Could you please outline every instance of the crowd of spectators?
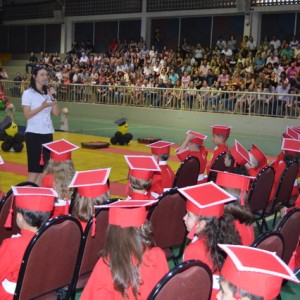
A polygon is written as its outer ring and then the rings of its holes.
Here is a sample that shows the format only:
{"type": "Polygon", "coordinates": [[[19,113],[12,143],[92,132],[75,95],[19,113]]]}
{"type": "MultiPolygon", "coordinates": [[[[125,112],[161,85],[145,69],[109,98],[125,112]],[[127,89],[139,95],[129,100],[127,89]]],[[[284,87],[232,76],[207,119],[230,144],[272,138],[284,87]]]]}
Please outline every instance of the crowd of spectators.
{"type": "Polygon", "coordinates": [[[110,96],[116,103],[128,102],[128,94],[133,104],[144,105],[179,107],[184,104],[188,108],[219,110],[227,110],[238,113],[252,112],[257,108],[257,100],[260,100],[260,113],[275,114],[285,114],[299,116],[300,112],[300,105],[298,97],[287,96],[283,94],[298,94],[300,87],[300,44],[295,35],[288,40],[280,40],[274,35],[271,40],[266,36],[260,45],[256,45],[252,36],[244,36],[243,41],[239,44],[232,34],[227,40],[220,36],[212,49],[200,44],[190,45],[187,40],[183,39],[181,46],[174,50],[163,46],[159,52],[156,46],[147,47],[142,37],[139,41],[129,40],[120,41],[116,39],[111,42],[106,53],[94,53],[93,46],[90,42],[73,43],[72,49],[63,57],[58,54],[41,53],[38,57],[32,52],[26,67],[26,74],[29,68],[38,65],[47,65],[51,81],[64,85],[72,84],[101,85],[97,90],[100,95],[110,96]],[[270,93],[281,94],[277,97],[264,93],[270,93]],[[245,92],[258,92],[255,96],[245,92]],[[126,88],[126,94],[120,87],[126,88]]]}

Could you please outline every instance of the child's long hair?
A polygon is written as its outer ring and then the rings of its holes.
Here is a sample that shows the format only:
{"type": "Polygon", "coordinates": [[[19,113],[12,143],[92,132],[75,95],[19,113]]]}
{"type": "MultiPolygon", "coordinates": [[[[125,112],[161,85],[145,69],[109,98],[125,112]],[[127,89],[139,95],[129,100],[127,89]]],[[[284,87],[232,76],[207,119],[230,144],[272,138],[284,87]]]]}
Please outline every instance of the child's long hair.
{"type": "Polygon", "coordinates": [[[94,214],[95,213],[94,208],[95,205],[100,205],[107,202],[109,199],[109,194],[108,192],[103,194],[96,198],[88,198],[81,196],[77,194],[75,199],[74,200],[74,205],[72,211],[72,216],[84,222],[88,222],[88,221],[94,214]]]}
{"type": "Polygon", "coordinates": [[[218,244],[234,244],[238,245],[242,243],[239,235],[234,225],[234,218],[229,214],[225,213],[221,218],[213,217],[199,217],[199,221],[204,220],[206,223],[205,228],[199,233],[199,237],[205,239],[206,249],[210,255],[213,263],[213,272],[220,271],[224,263],[226,256],[224,252],[218,247],[218,244]]]}
{"type": "Polygon", "coordinates": [[[68,187],[75,173],[75,169],[72,160],[68,160],[59,162],[55,161],[52,159],[50,159],[47,164],[45,168],[44,167],[43,175],[52,174],[54,178],[53,187],[58,194],[58,199],[63,199],[67,198],[68,192],[68,187]]]}
{"type": "Polygon", "coordinates": [[[151,187],[152,181],[153,180],[144,180],[140,179],[130,176],[129,177],[130,184],[133,189],[142,190],[147,190],[151,187]]]}
{"type": "Polygon", "coordinates": [[[253,215],[249,207],[248,202],[248,197],[245,191],[244,194],[244,204],[246,205],[241,206],[240,203],[240,190],[238,189],[230,188],[226,188],[224,189],[237,199],[234,201],[225,205],[225,212],[226,212],[232,215],[234,219],[238,220],[241,224],[250,225],[252,224],[253,220],[253,215]]]}
{"type": "Polygon", "coordinates": [[[112,276],[115,290],[119,292],[126,300],[127,296],[126,291],[128,288],[132,288],[133,294],[137,300],[139,295],[138,290],[140,285],[142,284],[139,269],[142,262],[143,254],[147,248],[152,248],[154,244],[151,238],[151,225],[148,221],[140,227],[134,227],[122,228],[116,225],[109,225],[107,233],[107,236],[105,248],[101,253],[105,263],[109,266],[112,276]]]}

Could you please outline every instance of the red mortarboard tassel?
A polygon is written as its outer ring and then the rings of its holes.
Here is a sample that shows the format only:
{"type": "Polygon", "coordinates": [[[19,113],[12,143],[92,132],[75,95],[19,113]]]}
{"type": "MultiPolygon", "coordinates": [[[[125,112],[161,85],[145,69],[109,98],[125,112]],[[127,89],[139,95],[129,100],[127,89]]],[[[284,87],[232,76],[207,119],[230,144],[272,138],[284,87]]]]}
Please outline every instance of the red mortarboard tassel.
{"type": "Polygon", "coordinates": [[[40,160],[39,164],[42,166],[44,165],[43,150],[41,153],[40,160]]]}
{"type": "Polygon", "coordinates": [[[195,221],[195,222],[188,235],[187,236],[188,239],[193,240],[195,233],[196,228],[198,221],[195,221]]]}
{"type": "Polygon", "coordinates": [[[69,213],[69,199],[66,198],[65,201],[65,215],[68,215],[69,213]]]}
{"type": "Polygon", "coordinates": [[[294,251],[288,265],[292,271],[293,270],[294,270],[296,266],[296,261],[297,251],[294,251]]]}
{"type": "Polygon", "coordinates": [[[95,236],[96,224],[96,219],[94,214],[92,222],[92,229],[91,236],[94,237],[95,236]]]}
{"type": "Polygon", "coordinates": [[[240,193],[240,204],[241,206],[245,206],[244,192],[243,189],[240,193]]]}
{"type": "Polygon", "coordinates": [[[9,210],[9,214],[8,215],[6,221],[4,225],[5,228],[11,228],[12,226],[12,219],[13,209],[12,206],[9,210]]]}

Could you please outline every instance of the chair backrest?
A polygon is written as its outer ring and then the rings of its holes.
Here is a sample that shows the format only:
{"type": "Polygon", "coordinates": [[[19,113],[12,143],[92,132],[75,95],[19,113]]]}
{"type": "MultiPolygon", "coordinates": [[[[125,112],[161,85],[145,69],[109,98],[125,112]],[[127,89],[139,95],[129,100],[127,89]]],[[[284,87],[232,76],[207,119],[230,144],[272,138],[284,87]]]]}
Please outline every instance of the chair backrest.
{"type": "Polygon", "coordinates": [[[150,209],[147,219],[152,222],[153,237],[155,244],[163,249],[181,245],[185,240],[186,232],[186,228],[184,223],[183,218],[186,213],[186,201],[184,197],[175,189],[171,189],[160,196],[156,205],[153,205],[150,209]]]}
{"type": "Polygon", "coordinates": [[[287,162],[287,166],[281,177],[273,202],[273,209],[276,205],[281,204],[285,205],[284,204],[289,202],[293,188],[295,180],[296,180],[298,171],[298,163],[294,161],[287,162]]]}
{"type": "MultiPolygon", "coordinates": [[[[221,153],[217,156],[217,157],[213,163],[211,167],[212,170],[223,171],[227,170],[226,169],[225,162],[226,153],[225,151],[221,153]]],[[[217,174],[217,172],[210,171],[208,176],[208,180],[206,181],[211,181],[216,182],[217,174]]]]}
{"type": "Polygon", "coordinates": [[[295,208],[289,212],[279,221],[274,230],[275,232],[279,232],[283,236],[284,242],[284,252],[282,258],[284,262],[288,264],[298,244],[300,233],[300,209],[295,208]]]}
{"type": "Polygon", "coordinates": [[[97,209],[95,217],[96,219],[96,229],[95,234],[96,235],[92,236],[91,231],[93,222],[93,218],[90,219],[83,234],[83,238],[77,264],[77,269],[76,271],[78,275],[76,275],[75,281],[73,284],[73,294],[76,289],[82,289],[85,285],[93,269],[99,258],[99,253],[104,247],[105,242],[107,233],[108,223],[108,208],[103,208],[101,209],[97,209]]]}
{"type": "Polygon", "coordinates": [[[252,184],[249,192],[248,201],[250,208],[251,212],[254,213],[261,210],[265,210],[268,204],[269,197],[271,192],[275,174],[274,175],[274,170],[271,166],[267,166],[261,170],[252,184]]]}
{"type": "MultiPolygon", "coordinates": [[[[12,190],[10,189],[5,196],[0,202],[0,245],[4,239],[9,238],[13,235],[20,233],[20,230],[16,222],[16,208],[13,202],[13,216],[12,221],[11,228],[5,228],[4,226],[12,204],[13,196],[12,190]]],[[[37,186],[37,185],[31,182],[23,182],[16,185],[17,186],[37,186]]]]}
{"type": "Polygon", "coordinates": [[[271,231],[260,234],[251,246],[257,248],[265,250],[272,252],[274,252],[281,258],[282,258],[284,250],[284,241],[283,237],[280,233],[272,231],[271,231]]]}
{"type": "Polygon", "coordinates": [[[191,186],[197,184],[200,167],[200,163],[197,157],[191,156],[189,156],[182,162],[176,173],[174,180],[173,187],[182,188],[187,186],[191,186]]]}
{"type": "Polygon", "coordinates": [[[212,273],[207,265],[200,261],[195,260],[191,260],[182,263],[173,269],[161,279],[159,283],[154,288],[150,294],[147,300],[187,300],[206,300],[210,299],[212,288],[212,273]]]}
{"type": "Polygon", "coordinates": [[[70,292],[81,242],[82,236],[82,231],[80,223],[74,218],[70,216],[59,216],[51,220],[41,227],[28,246],[24,255],[17,283],[14,299],[25,300],[30,299],[43,298],[52,294],[55,300],[56,291],[64,287],[68,287],[70,292]]]}

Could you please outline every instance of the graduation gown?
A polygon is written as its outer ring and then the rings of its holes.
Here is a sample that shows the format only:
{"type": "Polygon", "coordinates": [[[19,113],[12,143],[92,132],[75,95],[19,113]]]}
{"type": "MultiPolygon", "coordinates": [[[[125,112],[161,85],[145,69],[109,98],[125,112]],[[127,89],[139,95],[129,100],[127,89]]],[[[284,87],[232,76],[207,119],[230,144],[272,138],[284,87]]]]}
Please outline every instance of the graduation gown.
{"type": "Polygon", "coordinates": [[[200,165],[198,181],[197,184],[202,183],[206,181],[206,177],[205,179],[204,174],[206,168],[207,160],[207,152],[205,148],[205,147],[201,146],[201,151],[191,151],[187,149],[176,153],[178,158],[183,162],[186,158],[190,156],[194,156],[197,157],[200,163],[200,165]]]}
{"type": "Polygon", "coordinates": [[[192,242],[185,248],[183,256],[183,261],[191,260],[194,259],[199,260],[208,265],[208,266],[213,273],[213,287],[211,297],[211,299],[215,300],[217,294],[219,290],[219,271],[214,271],[214,269],[212,259],[210,254],[206,249],[205,239],[200,239],[194,238],[192,242]]]}
{"type": "Polygon", "coordinates": [[[212,167],[212,166],[216,159],[221,153],[229,151],[228,150],[228,146],[225,144],[220,144],[222,145],[217,145],[214,150],[213,153],[213,155],[209,163],[207,164],[206,169],[206,173],[208,174],[210,170],[212,167]]]}
{"type": "Polygon", "coordinates": [[[152,179],[152,184],[150,190],[152,192],[154,192],[160,195],[164,192],[164,189],[172,188],[174,182],[175,174],[173,170],[171,168],[167,163],[166,161],[161,161],[163,162],[159,162],[159,167],[160,165],[161,172],[155,172],[152,179]]]}
{"type": "MultiPolygon", "coordinates": [[[[143,261],[140,267],[140,274],[142,283],[139,288],[140,297],[137,299],[142,300],[146,300],[153,288],[165,274],[169,271],[167,262],[163,250],[155,246],[154,248],[146,250],[143,256],[143,261]]],[[[121,294],[114,289],[111,271],[108,265],[104,262],[103,258],[100,258],[95,267],[84,289],[80,299],[83,300],[96,300],[100,299],[111,300],[122,300],[124,299],[121,294]]],[[[126,291],[128,295],[128,300],[135,300],[131,287],[126,291]]]]}
{"type": "Polygon", "coordinates": [[[254,229],[252,225],[246,225],[239,222],[239,220],[235,220],[234,223],[235,227],[239,234],[241,238],[242,245],[247,246],[251,245],[254,241],[255,240],[255,236],[254,229]]]}
{"type": "Polygon", "coordinates": [[[23,257],[27,247],[30,242],[35,234],[34,232],[27,230],[22,229],[20,235],[16,235],[11,238],[5,239],[2,243],[0,247],[0,299],[3,300],[13,299],[13,295],[15,287],[14,285],[17,281],[23,257]]]}

